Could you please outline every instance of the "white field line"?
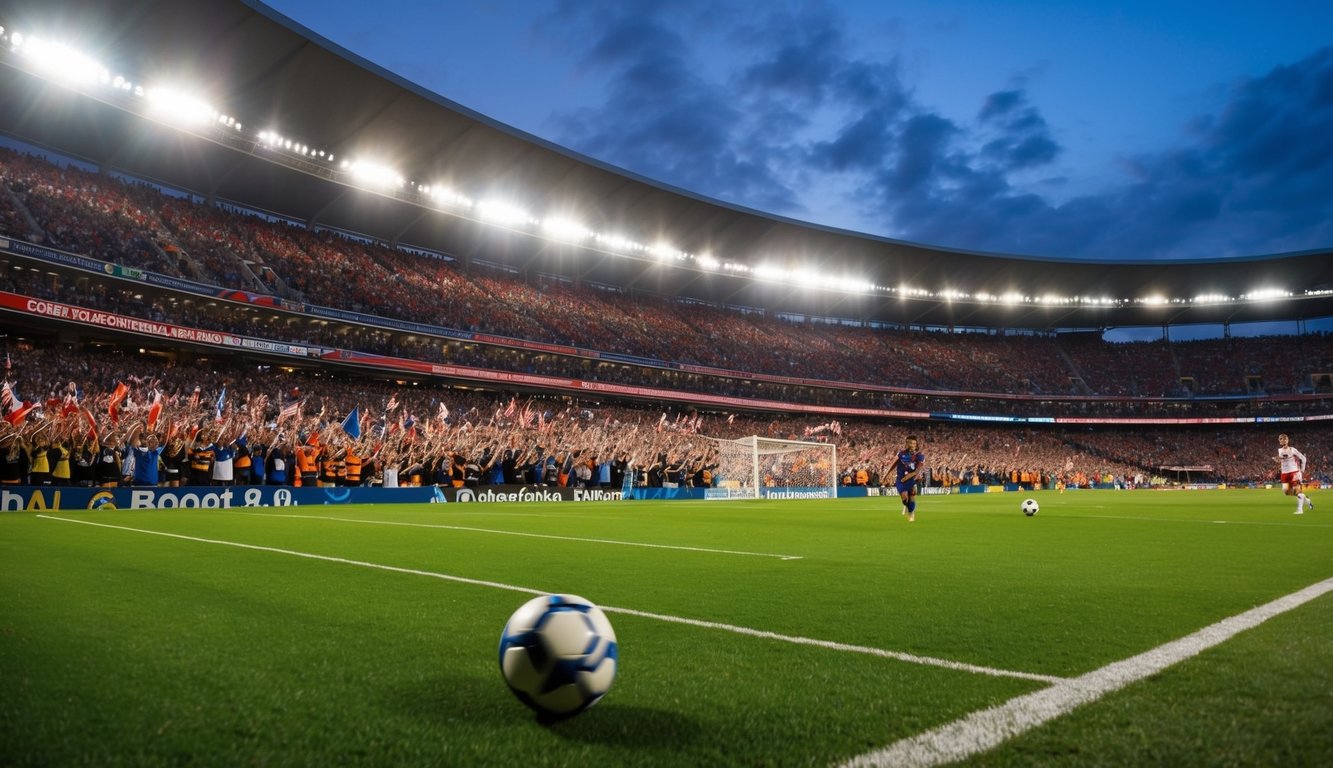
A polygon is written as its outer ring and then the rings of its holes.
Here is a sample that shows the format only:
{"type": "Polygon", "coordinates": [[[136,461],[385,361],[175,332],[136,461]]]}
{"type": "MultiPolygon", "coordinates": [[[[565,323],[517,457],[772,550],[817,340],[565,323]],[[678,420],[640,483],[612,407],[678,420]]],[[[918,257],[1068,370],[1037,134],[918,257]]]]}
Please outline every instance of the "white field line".
{"type": "Polygon", "coordinates": [[[440,529],[567,541],[695,552],[702,553],[773,558],[785,561],[802,560],[803,556],[694,547],[555,535],[440,524],[416,523],[380,520],[368,520],[310,515],[234,512],[234,514],[242,514],[263,517],[305,519],[377,525],[383,525],[440,529]]]}
{"type": "Polygon", "coordinates": [[[1215,623],[1192,634],[1077,677],[1058,682],[1049,688],[1014,698],[1004,703],[857,757],[843,764],[843,768],[868,768],[880,766],[935,766],[959,761],[988,750],[1060,716],[1194,656],[1274,617],[1333,591],[1333,577],[1268,603],[1215,623]]]}
{"type": "MultiPolygon", "coordinates": [[[[889,658],[910,663],[941,667],[959,671],[1051,683],[1065,682],[1065,678],[992,668],[948,660],[796,636],[785,635],[744,627],[602,605],[603,611],[669,622],[789,643],[889,658]]],[[[171,538],[181,540],[266,552],[411,575],[422,576],[457,583],[494,588],[534,595],[551,594],[547,591],[497,582],[329,556],[284,549],[89,521],[38,514],[38,518],[171,538]]]]}
{"type": "MultiPolygon", "coordinates": [[[[1278,527],[1326,528],[1333,527],[1333,524],[1326,524],[1289,521],[1291,522],[1252,520],[1254,521],[1189,519],[1150,517],[1103,515],[1071,515],[1060,513],[1058,519],[1101,519],[1190,524],[1221,524],[1255,526],[1278,527]]],[[[1294,517],[1288,510],[1288,516],[1294,517]]]]}

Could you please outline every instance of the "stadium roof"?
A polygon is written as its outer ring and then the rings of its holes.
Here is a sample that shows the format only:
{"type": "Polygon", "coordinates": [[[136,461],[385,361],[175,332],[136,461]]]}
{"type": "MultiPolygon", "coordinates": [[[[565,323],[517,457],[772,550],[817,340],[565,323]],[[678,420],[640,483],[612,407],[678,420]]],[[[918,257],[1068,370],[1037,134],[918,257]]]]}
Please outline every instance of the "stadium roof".
{"type": "Polygon", "coordinates": [[[808,224],[711,200],[603,164],[487,118],[387,72],[258,3],[235,0],[7,0],[0,8],[0,24],[70,44],[142,82],[168,81],[203,90],[217,108],[247,124],[233,136],[182,131],[109,99],[71,91],[13,65],[0,67],[0,133],[206,197],[282,214],[300,222],[340,229],[473,260],[654,293],[786,311],[912,324],[1044,328],[1293,320],[1333,316],[1333,251],[1189,262],[1084,262],[973,253],[921,246],[808,224]],[[276,131],[342,157],[381,158],[419,182],[501,197],[530,211],[567,211],[588,227],[650,244],[666,238],[680,251],[756,266],[767,263],[812,274],[858,276],[888,289],[860,295],[764,281],[719,270],[665,263],[651,254],[566,244],[480,221],[477,216],[357,187],[331,164],[279,156],[254,138],[258,130],[276,131]],[[1236,300],[1275,289],[1293,294],[1278,300],[1236,300]],[[1097,297],[1132,299],[1105,306],[1097,297]]]}

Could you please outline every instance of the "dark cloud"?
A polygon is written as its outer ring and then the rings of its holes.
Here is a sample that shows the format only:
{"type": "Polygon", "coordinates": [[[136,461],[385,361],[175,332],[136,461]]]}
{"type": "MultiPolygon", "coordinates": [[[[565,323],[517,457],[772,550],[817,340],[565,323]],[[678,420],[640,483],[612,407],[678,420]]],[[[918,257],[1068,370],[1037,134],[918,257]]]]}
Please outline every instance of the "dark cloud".
{"type": "Polygon", "coordinates": [[[1060,175],[1061,142],[1024,86],[989,94],[971,122],[956,122],[923,106],[902,81],[897,59],[859,59],[837,11],[819,3],[751,19],[724,3],[676,1],[644,7],[586,2],[566,4],[547,34],[564,36],[577,27],[587,43],[584,67],[605,78],[608,96],[603,105],[558,116],[558,139],[574,149],[653,178],[711,196],[784,215],[802,215],[801,191],[813,186],[844,189],[846,210],[857,212],[867,232],[969,250],[1097,259],[1193,258],[1266,253],[1329,246],[1333,241],[1333,48],[1232,85],[1219,112],[1193,120],[1188,138],[1180,146],[1117,159],[1121,175],[1100,192],[1069,199],[1054,197],[1063,186],[1042,181],[1060,175]],[[711,25],[712,43],[730,47],[730,71],[709,70],[699,25],[711,25]]]}
{"type": "Polygon", "coordinates": [[[1022,170],[1049,164],[1057,158],[1061,149],[1051,136],[1046,122],[1036,108],[1027,103],[1026,94],[1018,89],[991,94],[987,99],[978,116],[978,122],[983,132],[995,135],[982,146],[981,155],[986,161],[994,163],[1006,171],[1022,170]]]}
{"type": "MultiPolygon", "coordinates": [[[[687,58],[691,44],[671,23],[663,6],[654,13],[598,10],[602,23],[588,50],[584,66],[597,69],[607,77],[607,99],[600,107],[569,112],[556,118],[562,141],[581,152],[648,177],[700,193],[777,212],[800,210],[796,195],[776,174],[766,145],[745,142],[736,130],[745,117],[725,88],[705,81],[687,58]]],[[[578,10],[588,11],[589,6],[579,6],[566,21],[578,21],[578,10]]]]}
{"type": "Polygon", "coordinates": [[[1219,115],[1197,119],[1188,145],[1122,160],[1123,182],[1097,194],[1057,202],[1014,186],[1011,174],[1050,164],[1060,152],[1045,120],[1019,89],[992,94],[979,109],[975,130],[913,137],[913,132],[900,131],[892,151],[912,157],[885,163],[861,191],[877,202],[877,210],[865,210],[865,218],[906,239],[974,250],[1099,259],[1214,258],[1329,247],[1333,237],[1333,49],[1324,49],[1298,62],[1234,84],[1219,115]],[[965,148],[977,139],[983,142],[974,155],[965,148]]]}
{"type": "Polygon", "coordinates": [[[733,38],[763,52],[763,56],[749,64],[743,71],[738,83],[743,93],[762,94],[767,98],[791,98],[807,108],[823,103],[843,63],[839,54],[844,38],[838,18],[824,9],[816,6],[803,8],[794,14],[779,11],[738,32],[733,38]]]}

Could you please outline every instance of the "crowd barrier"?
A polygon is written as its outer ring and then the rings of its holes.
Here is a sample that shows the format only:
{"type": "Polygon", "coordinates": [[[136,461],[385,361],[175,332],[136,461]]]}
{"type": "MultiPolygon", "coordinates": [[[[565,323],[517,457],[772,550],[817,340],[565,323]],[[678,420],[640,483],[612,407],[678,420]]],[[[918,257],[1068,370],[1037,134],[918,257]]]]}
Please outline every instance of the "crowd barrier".
{"type": "Polygon", "coordinates": [[[230,509],[252,507],[282,507],[369,503],[460,504],[485,503],[618,501],[622,498],[621,490],[556,488],[502,485],[473,488],[443,488],[434,486],[407,488],[353,487],[312,488],[279,486],[235,486],[129,487],[105,488],[34,486],[9,486],[0,491],[0,512],[103,509],[172,509],[181,508],[230,509]]]}

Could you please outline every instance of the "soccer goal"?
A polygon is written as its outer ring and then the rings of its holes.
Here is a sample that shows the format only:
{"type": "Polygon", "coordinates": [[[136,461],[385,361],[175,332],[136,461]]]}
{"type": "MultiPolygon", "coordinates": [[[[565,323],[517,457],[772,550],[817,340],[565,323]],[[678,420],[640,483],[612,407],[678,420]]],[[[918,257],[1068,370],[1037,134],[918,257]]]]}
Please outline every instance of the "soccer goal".
{"type": "Polygon", "coordinates": [[[774,439],[750,436],[738,439],[709,438],[717,445],[716,485],[706,491],[706,498],[837,498],[837,450],[834,444],[774,439]]]}

